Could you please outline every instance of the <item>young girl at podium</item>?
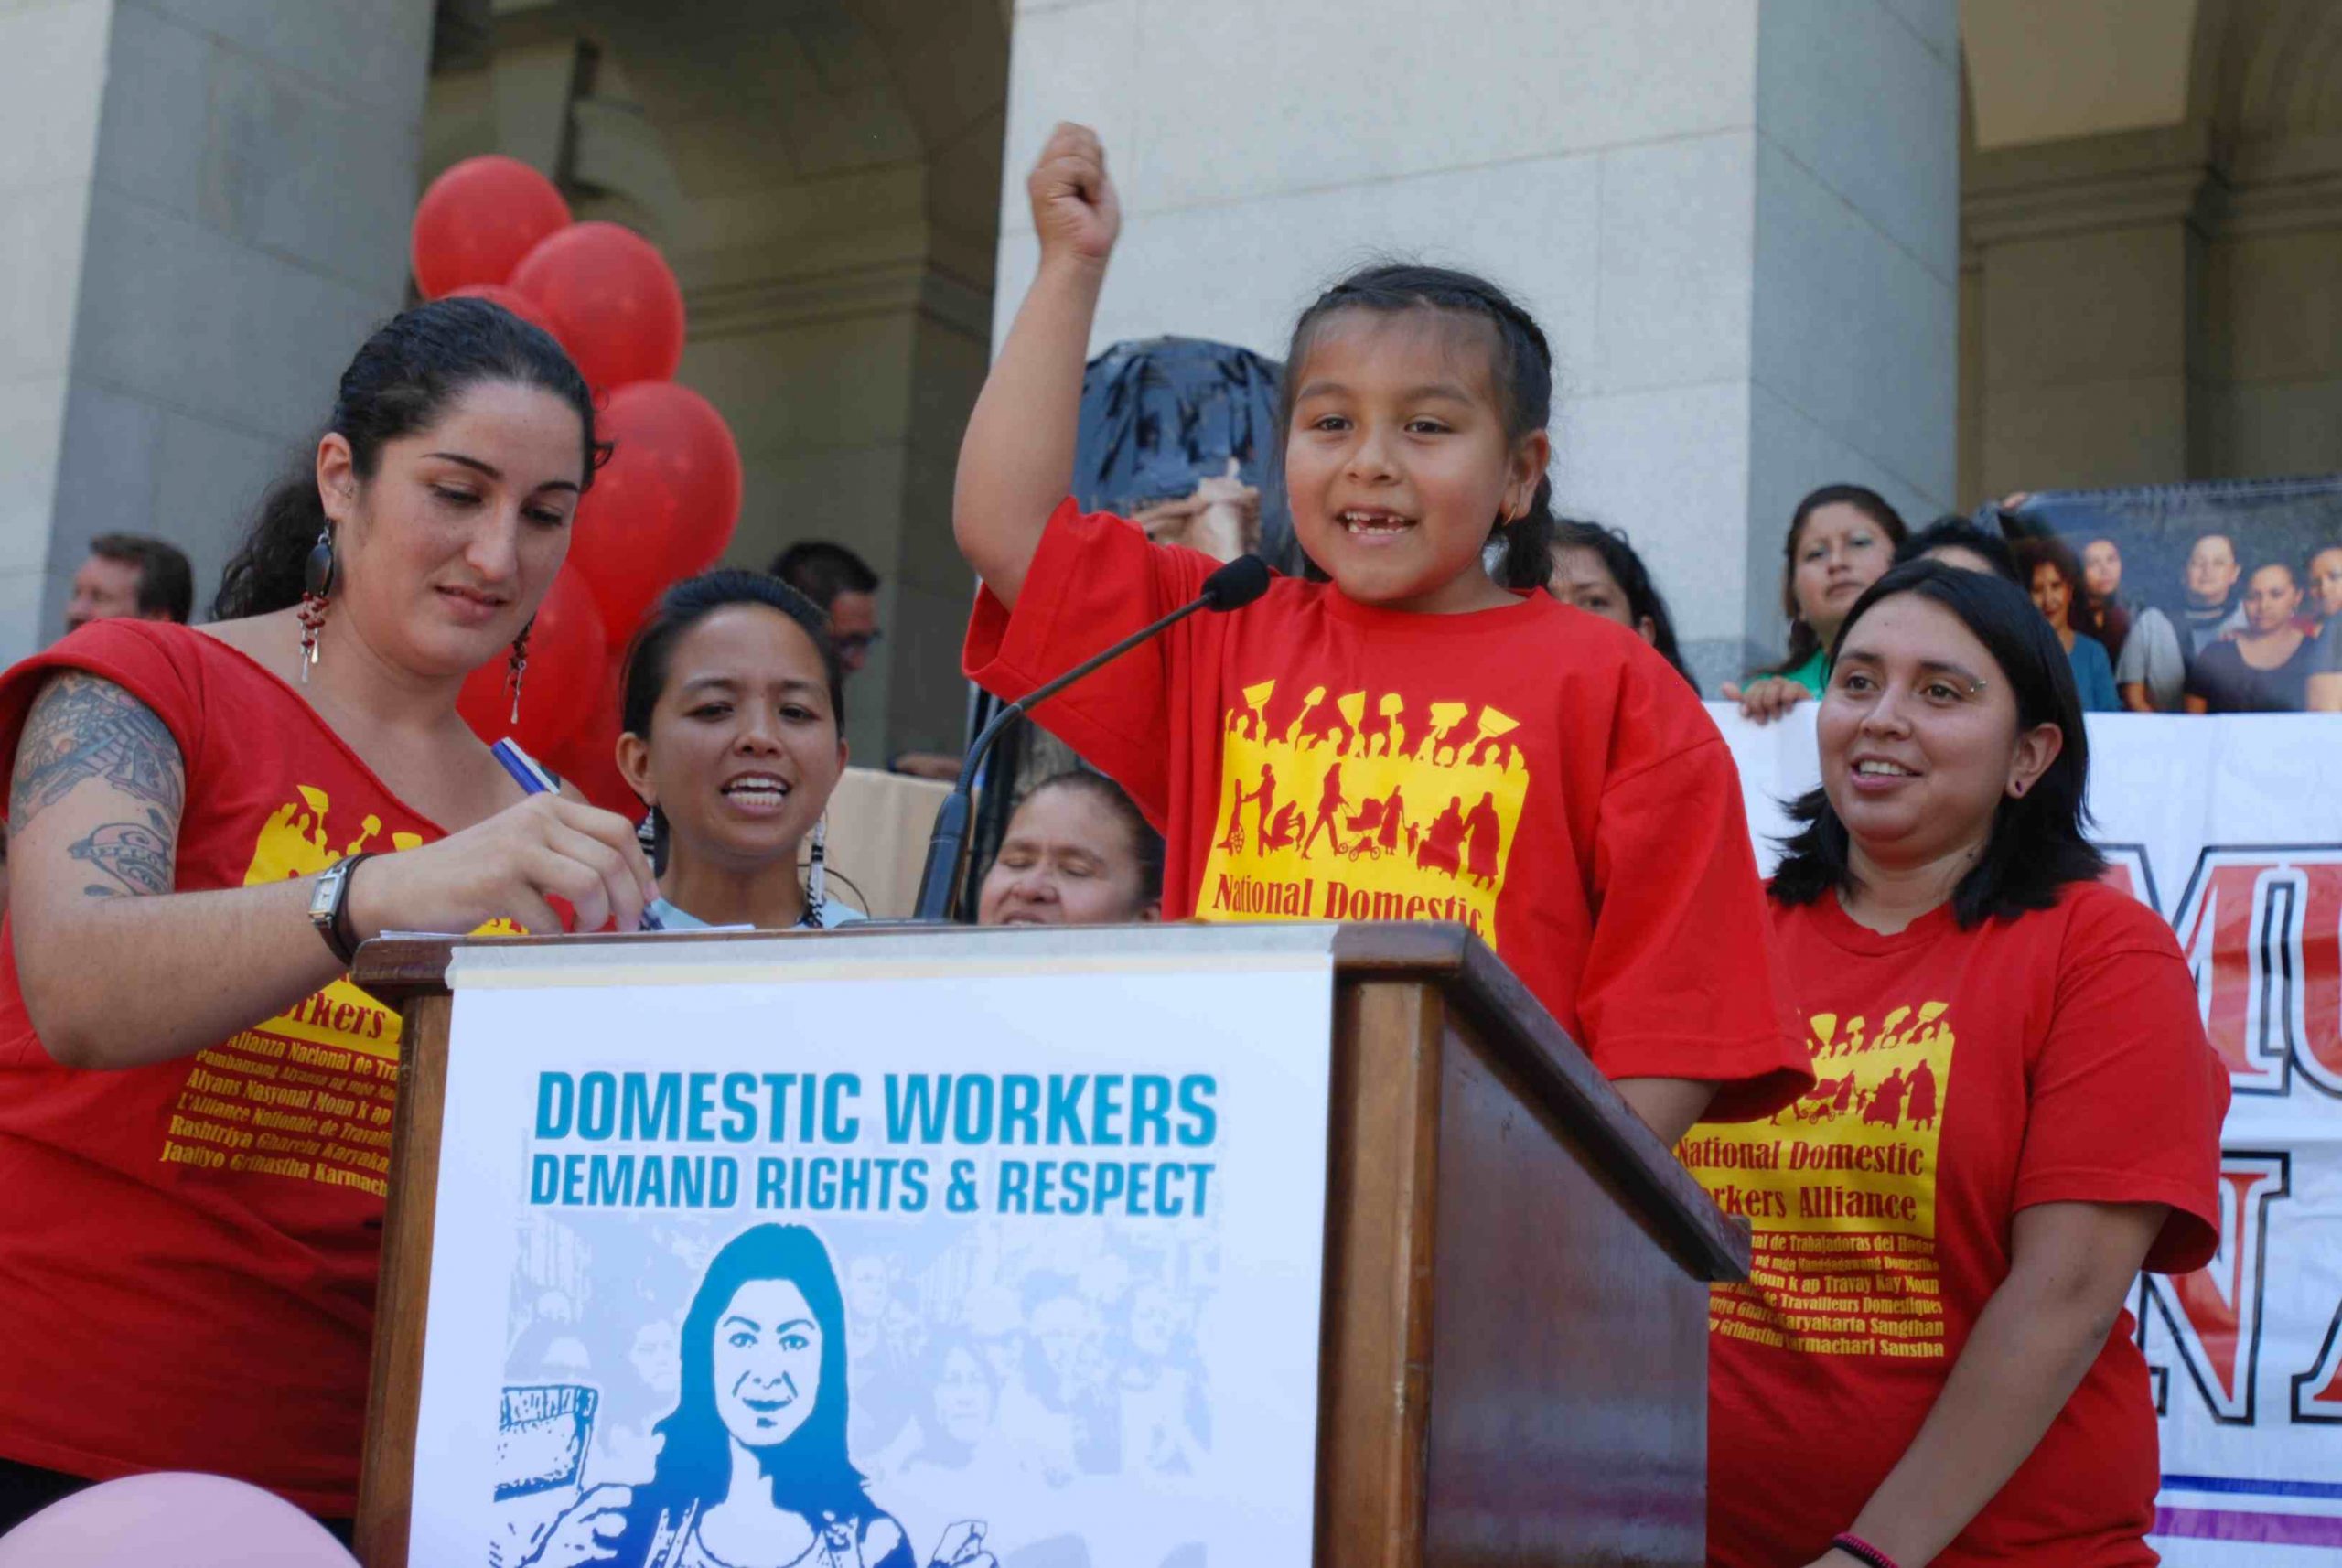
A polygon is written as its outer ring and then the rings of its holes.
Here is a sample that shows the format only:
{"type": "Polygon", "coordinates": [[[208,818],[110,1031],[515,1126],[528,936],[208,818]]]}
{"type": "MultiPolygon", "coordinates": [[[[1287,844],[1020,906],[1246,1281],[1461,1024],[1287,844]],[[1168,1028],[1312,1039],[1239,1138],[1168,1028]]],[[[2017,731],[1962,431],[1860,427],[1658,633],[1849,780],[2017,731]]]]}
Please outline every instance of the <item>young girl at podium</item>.
{"type": "MultiPolygon", "coordinates": [[[[1485,280],[1439,269],[1389,265],[1352,275],[1303,312],[1286,360],[1284,470],[1296,535],[1315,568],[1238,612],[1192,618],[1040,707],[1037,718],[1123,786],[1166,834],[1166,918],[1456,920],[1485,938],[1653,1126],[1671,1140],[1699,1116],[1767,1113],[1810,1081],[1804,1056],[1776,1011],[1759,890],[1731,759],[1691,689],[1638,636],[1545,596],[1551,360],[1542,332],[1519,306],[1485,280]]],[[[1027,182],[1041,250],[1038,271],[970,421],[957,477],[954,532],[984,584],[967,639],[968,671],[995,693],[1014,697],[1195,596],[1213,560],[1154,543],[1123,518],[1079,514],[1068,494],[1085,350],[1120,216],[1099,143],[1086,129],[1058,126],[1027,182]]]]}
{"type": "Polygon", "coordinates": [[[2152,908],[2100,880],[2105,863],[2082,835],[2088,742],[2068,657],[2022,590],[1995,575],[1918,562],[1887,574],[1851,607],[1816,719],[1823,784],[1795,809],[1804,826],[1770,887],[1782,961],[1808,1029],[1821,1081],[1770,1124],[1696,1128],[1681,1149],[1724,1209],[1752,1220],[1756,1264],[1750,1281],[1716,1287],[1712,1305],[1708,1549],[1718,1568],[1951,1568],[1987,1563],[2146,1568],[2159,1480],[2155,1407],[2125,1304],[2141,1269],[2181,1273],[2208,1262],[2218,1236],[2221,1122],[2229,1085],[2199,1021],[2196,983],[2170,929],[2152,908]]]}
{"type": "Polygon", "coordinates": [[[650,808],[647,825],[661,892],[650,913],[665,929],[740,925],[765,929],[832,927],[861,918],[825,893],[825,808],[846,764],[842,668],[820,609],[775,576],[718,569],[670,587],[629,648],[624,666],[618,765],[624,779],[650,808]],[[800,849],[810,855],[810,875],[800,880],[800,849]]]}
{"type": "Polygon", "coordinates": [[[400,1016],[345,980],[355,943],[387,928],[467,932],[496,919],[555,930],[553,898],[570,903],[587,929],[613,918],[629,929],[655,889],[625,819],[550,793],[525,798],[456,710],[466,675],[493,660],[520,673],[530,621],[561,566],[597,447],[587,385],[550,336],[486,302],[448,298],[404,313],[373,334],[344,372],[314,460],[274,493],[227,575],[215,622],[199,628],[127,619],[90,624],[0,679],[0,754],[13,758],[11,904],[0,960],[0,1529],[86,1483],[153,1469],[216,1472],[259,1485],[328,1519],[354,1512],[400,1044],[400,1016]]]}

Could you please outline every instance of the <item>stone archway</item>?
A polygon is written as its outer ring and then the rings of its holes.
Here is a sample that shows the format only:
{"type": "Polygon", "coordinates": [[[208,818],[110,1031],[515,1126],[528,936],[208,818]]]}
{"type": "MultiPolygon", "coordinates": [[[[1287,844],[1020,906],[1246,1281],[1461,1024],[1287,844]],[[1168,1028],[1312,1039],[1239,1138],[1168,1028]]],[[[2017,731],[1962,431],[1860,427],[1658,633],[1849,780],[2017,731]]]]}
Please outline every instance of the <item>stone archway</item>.
{"type": "Polygon", "coordinates": [[[692,328],[681,376],[716,403],[739,436],[748,484],[733,563],[760,566],[799,538],[837,538],[867,557],[882,577],[883,641],[851,693],[849,735],[858,757],[876,761],[907,746],[955,747],[965,706],[956,652],[970,584],[949,535],[951,486],[959,435],[987,364],[1007,60],[1007,21],[999,0],[780,0],[755,6],[694,0],[647,6],[614,0],[500,1],[445,14],[424,132],[424,177],[460,157],[493,149],[526,159],[560,180],[579,217],[626,221],[661,243],[684,285],[692,328]]]}

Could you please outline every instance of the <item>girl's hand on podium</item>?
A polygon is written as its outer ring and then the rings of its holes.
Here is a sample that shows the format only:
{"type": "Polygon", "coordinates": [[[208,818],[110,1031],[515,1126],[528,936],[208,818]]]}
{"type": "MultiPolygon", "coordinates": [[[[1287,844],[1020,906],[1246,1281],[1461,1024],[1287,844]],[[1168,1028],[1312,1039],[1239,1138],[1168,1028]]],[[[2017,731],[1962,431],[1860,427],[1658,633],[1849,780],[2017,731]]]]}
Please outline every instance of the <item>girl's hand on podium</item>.
{"type": "Polygon", "coordinates": [[[614,920],[620,932],[637,929],[643,908],[658,896],[657,884],[630,824],[618,815],[551,793],[540,793],[434,844],[380,856],[351,872],[348,893],[351,929],[361,940],[389,929],[464,933],[498,919],[510,920],[536,934],[564,929],[549,899],[559,897],[574,907],[578,931],[598,930],[614,920]]]}

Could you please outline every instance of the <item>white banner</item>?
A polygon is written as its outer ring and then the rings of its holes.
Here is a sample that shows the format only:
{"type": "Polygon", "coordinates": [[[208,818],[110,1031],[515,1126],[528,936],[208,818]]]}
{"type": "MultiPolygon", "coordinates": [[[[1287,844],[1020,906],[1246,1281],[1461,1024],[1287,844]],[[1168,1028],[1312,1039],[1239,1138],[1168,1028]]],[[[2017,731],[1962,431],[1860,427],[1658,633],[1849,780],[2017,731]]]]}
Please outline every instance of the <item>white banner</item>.
{"type": "Polygon", "coordinates": [[[1134,1568],[1308,1562],[1312,1550],[1331,983],[1328,926],[1083,933],[655,945],[589,967],[557,949],[467,954],[457,973],[414,1496],[412,1562],[498,1565],[803,1561],[811,1568],[972,1568],[1009,1561],[1134,1568]]]}
{"type": "MultiPolygon", "coordinates": [[[[2222,1250],[2210,1267],[2184,1278],[2143,1276],[2133,1307],[2157,1385],[2164,1477],[2155,1545],[2178,1568],[2333,1563],[2342,1548],[2342,721],[2325,716],[2172,717],[2090,715],[2094,834],[2116,863],[2114,875],[2171,921],[2196,974],[2208,1036],[2230,1067],[2233,1101],[2223,1135],[2222,1250]]],[[[1761,862],[1769,869],[1788,822],[1779,806],[1819,783],[1811,704],[1761,730],[1722,703],[1711,705],[1737,760],[1761,862]]]]}

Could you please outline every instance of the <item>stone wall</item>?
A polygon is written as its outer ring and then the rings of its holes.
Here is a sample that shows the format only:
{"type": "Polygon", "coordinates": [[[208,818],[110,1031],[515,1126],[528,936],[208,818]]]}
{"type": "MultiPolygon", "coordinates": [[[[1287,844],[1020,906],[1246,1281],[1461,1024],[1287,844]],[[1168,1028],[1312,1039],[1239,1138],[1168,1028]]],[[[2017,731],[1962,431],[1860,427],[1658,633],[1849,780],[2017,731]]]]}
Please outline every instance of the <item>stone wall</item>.
{"type": "Polygon", "coordinates": [[[0,70],[27,79],[0,84],[0,100],[30,131],[4,138],[23,172],[0,167],[9,223],[23,226],[26,242],[0,253],[12,315],[1,380],[48,390],[8,413],[10,460],[49,469],[10,489],[0,581],[0,657],[16,658],[57,635],[68,583],[96,532],[158,533],[189,552],[202,602],[267,482],[303,458],[328,411],[338,372],[370,328],[401,306],[432,14],[429,0],[65,0],[0,10],[0,70]],[[18,439],[17,419],[50,420],[54,439],[18,439]]]}
{"type": "Polygon", "coordinates": [[[1124,202],[1125,233],[1102,299],[1093,346],[1166,332],[1216,338],[1281,358],[1293,316],[1327,282],[1366,259],[1395,252],[1482,271],[1513,291],[1543,323],[1558,360],[1555,483],[1563,507],[1627,529],[1649,557],[1694,656],[1712,682],[1778,645],[1779,532],[1797,496],[1817,483],[1854,478],[1922,510],[1948,501],[1952,474],[1957,197],[1957,34],[1950,0],[1535,0],[1359,25],[1355,8],[1316,0],[1021,0],[1014,31],[995,343],[1037,261],[1021,177],[1056,120],[1084,120],[1101,131],[1124,202]]]}

